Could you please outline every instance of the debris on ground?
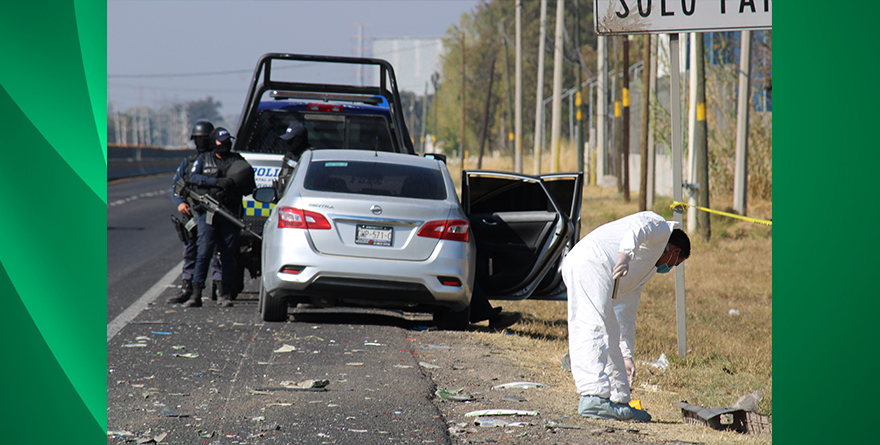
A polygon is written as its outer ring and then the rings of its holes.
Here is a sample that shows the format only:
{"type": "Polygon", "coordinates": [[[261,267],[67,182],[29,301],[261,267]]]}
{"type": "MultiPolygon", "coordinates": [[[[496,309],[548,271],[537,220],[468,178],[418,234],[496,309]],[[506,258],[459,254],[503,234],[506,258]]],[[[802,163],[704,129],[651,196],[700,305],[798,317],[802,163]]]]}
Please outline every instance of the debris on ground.
{"type": "Polygon", "coordinates": [[[545,385],[540,383],[530,382],[512,382],[508,383],[497,385],[492,388],[493,390],[513,388],[527,388],[544,387],[545,385]]]}
{"type": "Polygon", "coordinates": [[[296,351],[296,347],[292,345],[284,344],[283,346],[273,351],[275,353],[283,353],[292,352],[296,351]]]}
{"type": "Polygon", "coordinates": [[[539,414],[537,411],[520,410],[506,409],[486,409],[488,410],[482,410],[472,411],[463,415],[466,417],[497,416],[502,415],[535,416],[539,414]]]}
{"type": "Polygon", "coordinates": [[[771,428],[769,420],[769,416],[737,408],[707,408],[682,401],[673,405],[681,409],[684,423],[695,425],[707,426],[716,430],[730,430],[745,434],[771,434],[771,428]]]}
{"type": "Polygon", "coordinates": [[[440,398],[449,400],[466,402],[475,400],[475,397],[463,392],[465,388],[461,388],[456,390],[451,390],[444,388],[439,388],[435,391],[435,395],[440,398]]]}
{"type": "Polygon", "coordinates": [[[289,381],[283,381],[279,384],[284,387],[291,388],[309,389],[314,388],[324,388],[328,386],[330,382],[327,379],[319,380],[310,379],[299,382],[289,381]]]}

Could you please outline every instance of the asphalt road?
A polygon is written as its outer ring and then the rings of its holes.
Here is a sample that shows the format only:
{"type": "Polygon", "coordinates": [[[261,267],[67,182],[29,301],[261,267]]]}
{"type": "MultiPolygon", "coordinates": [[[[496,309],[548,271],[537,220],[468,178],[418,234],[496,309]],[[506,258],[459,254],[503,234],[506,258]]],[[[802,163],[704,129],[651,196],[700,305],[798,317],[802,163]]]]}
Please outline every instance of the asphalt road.
{"type": "Polygon", "coordinates": [[[181,245],[168,219],[174,208],[169,195],[170,175],[108,183],[108,337],[110,322],[129,307],[142,308],[108,338],[108,444],[134,443],[159,438],[158,443],[258,444],[375,443],[451,443],[442,416],[430,400],[435,386],[419,364],[418,329],[430,324],[431,317],[382,311],[320,311],[281,323],[264,323],[257,314],[257,281],[248,278],[233,308],[222,308],[206,298],[204,307],[187,309],[164,304],[165,299],[177,292],[178,276],[155,295],[144,297],[180,262],[181,245]],[[282,383],[316,379],[329,381],[324,391],[289,390],[282,383]]]}
{"type": "Polygon", "coordinates": [[[108,323],[145,293],[182,259],[182,245],[170,221],[170,214],[178,214],[170,196],[172,174],[138,178],[108,183],[107,251],[108,279],[108,297],[107,301],[108,323]]]}

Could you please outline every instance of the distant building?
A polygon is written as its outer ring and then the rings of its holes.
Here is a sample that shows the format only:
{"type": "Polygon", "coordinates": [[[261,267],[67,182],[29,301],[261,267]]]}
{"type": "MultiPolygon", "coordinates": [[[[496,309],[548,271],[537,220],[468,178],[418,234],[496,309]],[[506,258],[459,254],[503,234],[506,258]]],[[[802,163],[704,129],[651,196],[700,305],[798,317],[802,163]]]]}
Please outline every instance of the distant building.
{"type": "Polygon", "coordinates": [[[425,87],[427,82],[429,94],[433,94],[433,87],[430,81],[431,76],[435,71],[439,71],[439,58],[443,48],[441,38],[388,37],[388,38],[372,38],[372,57],[388,60],[393,66],[398,83],[399,90],[412,92],[420,96],[424,95],[425,87]]]}

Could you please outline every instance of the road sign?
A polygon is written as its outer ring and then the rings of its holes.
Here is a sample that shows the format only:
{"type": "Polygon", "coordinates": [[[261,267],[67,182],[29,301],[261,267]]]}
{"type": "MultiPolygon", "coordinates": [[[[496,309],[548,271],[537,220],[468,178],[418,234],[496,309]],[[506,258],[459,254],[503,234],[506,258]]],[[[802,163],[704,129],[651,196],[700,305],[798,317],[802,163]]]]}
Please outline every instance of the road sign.
{"type": "Polygon", "coordinates": [[[594,0],[594,28],[599,35],[612,35],[658,33],[703,32],[710,32],[758,29],[770,29],[772,21],[772,0],[594,0]]]}

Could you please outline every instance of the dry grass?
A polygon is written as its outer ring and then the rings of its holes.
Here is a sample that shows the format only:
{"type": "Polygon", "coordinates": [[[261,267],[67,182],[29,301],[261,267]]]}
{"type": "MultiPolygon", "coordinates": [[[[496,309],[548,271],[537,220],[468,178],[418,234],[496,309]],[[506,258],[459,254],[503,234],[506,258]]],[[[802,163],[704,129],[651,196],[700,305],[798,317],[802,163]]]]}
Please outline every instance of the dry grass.
{"type": "MultiPolygon", "coordinates": [[[[685,264],[688,355],[682,360],[677,353],[674,274],[656,276],[644,288],[637,323],[635,358],[639,369],[634,394],[661,424],[680,426],[681,412],[671,405],[682,400],[708,407],[729,407],[742,395],[758,390],[764,394],[758,412],[772,415],[772,228],[756,224],[712,215],[712,238],[708,241],[691,233],[693,255],[685,264]],[[652,362],[665,353],[670,362],[668,370],[659,371],[639,361],[652,362]],[[740,315],[730,315],[731,308],[740,315]]],[[[499,349],[511,351],[529,351],[510,356],[525,367],[548,370],[545,376],[558,388],[560,404],[576,404],[574,385],[569,375],[559,370],[559,360],[567,350],[567,315],[565,301],[497,301],[507,310],[523,312],[524,320],[509,331],[516,335],[502,335],[479,332],[469,333],[482,342],[498,344],[499,349]]],[[[625,203],[617,191],[588,186],[585,190],[582,211],[582,235],[602,224],[637,211],[638,196],[634,193],[630,203],[625,203]]],[[[692,441],[714,443],[771,443],[771,438],[749,436],[692,429],[692,441]]],[[[753,201],[748,203],[750,216],[765,219],[772,219],[772,201],[753,201]]],[[[670,198],[659,198],[654,210],[671,220],[670,198]]],[[[483,168],[510,170],[509,159],[496,164],[485,158],[483,168]]],[[[561,171],[570,171],[574,163],[571,156],[564,156],[561,171]]],[[[451,174],[458,180],[458,163],[450,159],[451,174]]],[[[712,196],[713,203],[731,203],[730,197],[712,196]]],[[[525,172],[531,172],[532,162],[527,158],[525,172]]],[[[476,160],[471,158],[470,168],[476,168],[476,160]]]]}

